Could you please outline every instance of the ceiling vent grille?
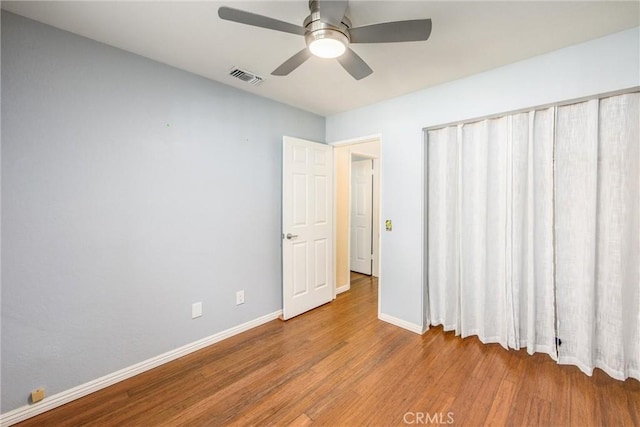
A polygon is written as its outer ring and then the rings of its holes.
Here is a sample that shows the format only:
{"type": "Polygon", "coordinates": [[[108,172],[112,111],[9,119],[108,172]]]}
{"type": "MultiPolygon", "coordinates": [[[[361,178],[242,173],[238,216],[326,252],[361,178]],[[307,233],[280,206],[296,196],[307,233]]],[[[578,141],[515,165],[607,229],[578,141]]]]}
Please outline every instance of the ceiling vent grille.
{"type": "Polygon", "coordinates": [[[258,76],[254,73],[235,67],[230,70],[229,75],[236,78],[255,86],[259,84],[264,80],[262,77],[258,76]]]}

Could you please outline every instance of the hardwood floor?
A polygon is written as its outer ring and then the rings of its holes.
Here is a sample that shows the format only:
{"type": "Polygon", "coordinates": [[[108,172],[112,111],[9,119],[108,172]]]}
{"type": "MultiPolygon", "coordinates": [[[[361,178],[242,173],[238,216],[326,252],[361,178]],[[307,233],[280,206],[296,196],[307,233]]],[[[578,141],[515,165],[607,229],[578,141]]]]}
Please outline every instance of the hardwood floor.
{"type": "Polygon", "coordinates": [[[183,425],[187,426],[250,425],[399,425],[408,424],[513,425],[640,426],[640,381],[615,381],[599,370],[590,378],[574,367],[558,365],[545,355],[528,356],[525,351],[507,351],[497,345],[483,345],[474,337],[463,340],[437,327],[420,336],[377,320],[377,279],[360,275],[352,279],[351,290],[338,296],[334,302],[286,322],[276,320],[26,421],[23,426],[119,425],[126,426],[183,425]]]}

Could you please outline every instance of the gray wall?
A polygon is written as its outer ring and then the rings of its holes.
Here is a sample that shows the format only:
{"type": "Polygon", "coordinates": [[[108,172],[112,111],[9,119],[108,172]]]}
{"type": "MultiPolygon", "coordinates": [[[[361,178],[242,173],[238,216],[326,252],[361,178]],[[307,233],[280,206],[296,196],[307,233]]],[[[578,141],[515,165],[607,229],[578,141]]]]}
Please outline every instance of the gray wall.
{"type": "Polygon", "coordinates": [[[280,201],[281,197],[281,138],[285,134],[324,142],[325,121],[322,117],[298,110],[3,11],[2,16],[2,296],[1,355],[2,413],[24,405],[31,390],[43,386],[52,395],[226,329],[281,309],[280,201]],[[191,320],[191,303],[203,301],[203,318],[191,320]],[[235,291],[245,289],[246,304],[235,306],[235,291]]]}

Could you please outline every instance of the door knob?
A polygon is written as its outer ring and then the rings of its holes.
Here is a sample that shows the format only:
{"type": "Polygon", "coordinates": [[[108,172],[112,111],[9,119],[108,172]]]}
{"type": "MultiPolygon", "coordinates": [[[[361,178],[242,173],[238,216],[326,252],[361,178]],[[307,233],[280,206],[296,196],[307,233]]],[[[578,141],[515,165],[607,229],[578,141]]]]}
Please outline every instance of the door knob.
{"type": "Polygon", "coordinates": [[[290,233],[287,233],[286,237],[289,241],[290,240],[294,238],[298,237],[298,235],[294,235],[290,233]]]}

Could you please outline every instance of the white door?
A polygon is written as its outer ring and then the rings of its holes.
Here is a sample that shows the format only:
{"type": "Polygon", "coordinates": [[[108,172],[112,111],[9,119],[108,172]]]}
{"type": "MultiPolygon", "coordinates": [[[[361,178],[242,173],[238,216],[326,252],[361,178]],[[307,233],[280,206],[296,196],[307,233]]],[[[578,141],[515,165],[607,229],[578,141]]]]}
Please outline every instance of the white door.
{"type": "Polygon", "coordinates": [[[332,300],[334,283],[333,228],[333,147],[326,145],[289,137],[283,137],[283,237],[282,251],[283,263],[283,319],[288,319],[326,303],[332,300]]]}
{"type": "Polygon", "coordinates": [[[351,162],[351,228],[350,269],[353,271],[368,275],[372,275],[372,206],[373,184],[373,159],[368,159],[351,162]]]}

